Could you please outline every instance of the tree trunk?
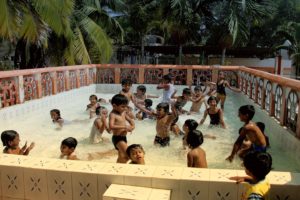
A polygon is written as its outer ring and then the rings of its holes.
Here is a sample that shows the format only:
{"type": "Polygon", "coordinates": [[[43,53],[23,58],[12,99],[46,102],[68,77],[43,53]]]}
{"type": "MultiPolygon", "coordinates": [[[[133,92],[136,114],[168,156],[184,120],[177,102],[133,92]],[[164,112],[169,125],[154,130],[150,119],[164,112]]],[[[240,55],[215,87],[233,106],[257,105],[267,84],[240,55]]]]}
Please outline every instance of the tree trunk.
{"type": "Polygon", "coordinates": [[[183,64],[182,63],[182,45],[179,45],[179,65],[183,64]]]}
{"type": "Polygon", "coordinates": [[[26,58],[26,43],[22,38],[20,39],[19,39],[16,45],[14,59],[14,67],[18,69],[26,69],[26,63],[27,65],[26,58]]]}
{"type": "Polygon", "coordinates": [[[223,48],[222,51],[221,64],[222,65],[224,65],[225,61],[226,48],[223,48]]]}

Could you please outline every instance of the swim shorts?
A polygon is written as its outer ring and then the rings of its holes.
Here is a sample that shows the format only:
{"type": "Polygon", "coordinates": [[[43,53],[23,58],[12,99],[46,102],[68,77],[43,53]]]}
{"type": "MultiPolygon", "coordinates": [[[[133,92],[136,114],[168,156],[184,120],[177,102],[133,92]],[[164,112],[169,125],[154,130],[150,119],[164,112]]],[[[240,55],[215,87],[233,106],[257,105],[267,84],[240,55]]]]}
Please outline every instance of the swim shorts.
{"type": "Polygon", "coordinates": [[[161,147],[165,147],[170,145],[170,137],[160,138],[162,137],[156,136],[155,137],[154,143],[159,144],[160,144],[161,147]]]}
{"type": "Polygon", "coordinates": [[[112,141],[114,145],[115,149],[119,150],[118,149],[116,145],[121,141],[125,141],[123,142],[127,143],[127,137],[122,135],[113,135],[112,137],[112,141]]]}

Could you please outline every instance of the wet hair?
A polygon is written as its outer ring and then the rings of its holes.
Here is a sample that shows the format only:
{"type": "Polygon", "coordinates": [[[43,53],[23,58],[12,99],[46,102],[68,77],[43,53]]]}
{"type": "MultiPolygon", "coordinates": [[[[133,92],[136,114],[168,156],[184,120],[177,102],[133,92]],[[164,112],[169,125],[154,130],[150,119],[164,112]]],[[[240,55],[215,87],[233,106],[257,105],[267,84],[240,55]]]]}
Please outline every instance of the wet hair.
{"type": "Polygon", "coordinates": [[[187,119],[184,124],[184,125],[188,127],[189,131],[197,130],[195,129],[198,127],[198,123],[193,119],[187,119]]]}
{"type": "Polygon", "coordinates": [[[162,109],[167,113],[169,112],[169,104],[167,103],[159,103],[156,108],[157,110],[162,109]]]}
{"type": "Polygon", "coordinates": [[[243,105],[245,106],[241,106],[239,109],[239,113],[243,115],[247,115],[248,116],[248,120],[252,120],[253,117],[255,113],[255,109],[254,106],[250,105],[243,105]]]}
{"type": "Polygon", "coordinates": [[[250,151],[250,152],[246,154],[243,160],[243,163],[246,169],[259,181],[263,180],[268,173],[269,173],[272,168],[272,158],[270,154],[262,152],[258,152],[250,151]]]}
{"type": "Polygon", "coordinates": [[[133,149],[141,149],[145,155],[145,152],[142,146],[143,145],[137,144],[133,144],[129,146],[128,146],[126,150],[126,153],[128,157],[130,157],[130,153],[131,153],[133,149]]]}
{"type": "Polygon", "coordinates": [[[195,86],[194,91],[201,91],[202,93],[202,89],[201,86],[195,86]]]}
{"type": "Polygon", "coordinates": [[[216,100],[214,101],[218,102],[216,97],[214,96],[210,96],[207,101],[208,105],[210,102],[211,101],[216,100]]]}
{"type": "Polygon", "coordinates": [[[137,90],[140,90],[144,95],[146,92],[146,87],[143,85],[139,85],[137,88],[137,90]]]}
{"type": "Polygon", "coordinates": [[[132,83],[131,79],[123,79],[121,83],[122,86],[127,85],[132,85],[132,83]]]}
{"type": "Polygon", "coordinates": [[[167,74],[163,76],[163,80],[168,81],[166,82],[170,83],[172,79],[170,74],[167,74]]]}
{"type": "Polygon", "coordinates": [[[146,109],[147,107],[151,107],[153,105],[153,101],[150,99],[145,99],[144,101],[146,109]]]}
{"type": "Polygon", "coordinates": [[[18,134],[16,131],[12,130],[5,130],[7,131],[3,131],[1,134],[1,141],[2,139],[3,146],[10,147],[9,142],[14,140],[15,138],[18,134]]]}
{"type": "Polygon", "coordinates": [[[185,95],[183,94],[187,95],[191,95],[191,90],[188,88],[184,88],[182,94],[185,95]]]}
{"type": "Polygon", "coordinates": [[[51,113],[53,112],[57,114],[60,119],[61,117],[60,110],[58,109],[54,109],[50,110],[50,114],[51,113]]]}
{"type": "Polygon", "coordinates": [[[112,106],[114,104],[118,106],[121,105],[128,105],[128,99],[126,98],[127,97],[121,94],[118,94],[114,95],[111,101],[112,106]]]}
{"type": "Polygon", "coordinates": [[[261,131],[263,134],[265,130],[265,124],[262,122],[256,122],[256,124],[261,131]]]}
{"type": "Polygon", "coordinates": [[[75,149],[77,145],[77,143],[78,143],[76,139],[72,137],[69,137],[65,139],[61,142],[61,145],[64,145],[70,148],[74,148],[75,149]]]}
{"type": "Polygon", "coordinates": [[[98,100],[97,96],[93,94],[91,95],[90,95],[89,99],[94,98],[97,100],[98,100]]]}
{"type": "Polygon", "coordinates": [[[98,106],[95,111],[96,115],[100,115],[102,110],[107,109],[103,106],[98,106]]]}
{"type": "Polygon", "coordinates": [[[201,131],[197,130],[192,130],[194,131],[190,131],[187,136],[187,144],[193,149],[199,147],[203,142],[203,135],[201,131]]]}

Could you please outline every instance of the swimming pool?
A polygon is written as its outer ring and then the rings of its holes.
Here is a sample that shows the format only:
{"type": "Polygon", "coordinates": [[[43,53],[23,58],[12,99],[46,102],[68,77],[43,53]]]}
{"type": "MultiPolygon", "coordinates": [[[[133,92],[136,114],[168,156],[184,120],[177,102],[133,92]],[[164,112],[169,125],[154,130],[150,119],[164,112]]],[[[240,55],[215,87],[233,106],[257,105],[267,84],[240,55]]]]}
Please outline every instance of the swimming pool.
{"type": "MultiPolygon", "coordinates": [[[[40,157],[58,158],[60,154],[60,142],[65,138],[71,136],[77,138],[79,143],[76,149],[79,158],[87,161],[89,153],[104,152],[114,148],[110,140],[111,136],[105,132],[103,136],[108,139],[101,144],[89,144],[88,139],[93,121],[88,119],[89,115],[85,110],[90,95],[96,91],[97,96],[102,98],[109,99],[120,90],[120,85],[97,85],[95,90],[92,89],[73,96],[68,97],[62,100],[57,97],[47,97],[43,99],[37,100],[43,102],[39,104],[35,103],[36,111],[28,110],[21,114],[1,122],[0,131],[9,129],[13,129],[20,133],[21,143],[34,141],[37,144],[30,154],[31,156],[40,157]],[[57,130],[56,126],[51,123],[49,111],[54,108],[60,109],[63,118],[70,122],[60,130],[57,130]],[[51,105],[47,105],[42,103],[48,99],[54,98],[51,105]]],[[[210,168],[241,169],[240,162],[237,158],[233,163],[226,162],[225,159],[230,153],[234,142],[238,134],[238,130],[242,125],[237,116],[237,110],[239,106],[249,103],[249,100],[247,101],[239,94],[228,92],[228,98],[225,105],[225,112],[224,119],[227,126],[226,130],[219,128],[208,128],[209,120],[208,118],[203,126],[197,127],[205,134],[210,134],[216,136],[217,140],[205,139],[202,148],[206,151],[208,166],[210,168]]],[[[136,121],[136,128],[132,134],[128,134],[128,144],[137,143],[142,144],[146,152],[146,165],[186,166],[186,155],[182,148],[182,141],[181,137],[171,136],[171,143],[170,147],[164,148],[154,147],[153,142],[155,134],[155,121],[146,120],[144,121],[136,121]]],[[[266,123],[266,134],[269,136],[271,145],[270,153],[272,154],[274,162],[274,170],[279,171],[288,171],[292,172],[299,171],[299,166],[293,156],[292,152],[283,151],[279,144],[276,135],[270,134],[276,129],[282,128],[278,126],[269,125],[269,121],[263,113],[258,111],[253,121],[262,121],[266,123]]],[[[186,119],[192,118],[198,121],[202,118],[204,107],[202,107],[200,115],[181,115],[178,123],[181,128],[186,119]]],[[[107,157],[93,159],[96,162],[115,162],[117,157],[115,154],[107,157]]],[[[148,94],[161,94],[162,92],[156,90],[154,85],[147,85],[148,94]]],[[[111,111],[111,104],[102,104],[111,111]]],[[[159,101],[159,99],[154,99],[153,109],[159,101]]],[[[183,86],[178,86],[178,94],[181,93],[183,86]]],[[[187,104],[185,108],[189,108],[190,104],[187,104]]],[[[132,88],[135,92],[136,85],[132,88]]],[[[59,94],[55,96],[64,95],[65,94],[59,94]]]]}

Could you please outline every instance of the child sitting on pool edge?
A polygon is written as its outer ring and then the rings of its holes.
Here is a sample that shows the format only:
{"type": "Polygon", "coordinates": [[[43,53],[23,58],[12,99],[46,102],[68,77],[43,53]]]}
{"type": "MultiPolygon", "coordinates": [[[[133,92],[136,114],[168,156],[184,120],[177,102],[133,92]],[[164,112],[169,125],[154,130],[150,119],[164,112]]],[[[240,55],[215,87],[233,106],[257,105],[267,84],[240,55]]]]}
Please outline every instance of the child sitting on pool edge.
{"type": "Polygon", "coordinates": [[[62,159],[62,158],[66,157],[67,160],[79,160],[76,155],[74,151],[75,151],[77,144],[78,143],[76,139],[72,137],[69,137],[65,139],[61,142],[61,144],[60,148],[61,152],[60,158],[62,159]]]}
{"type": "Polygon", "coordinates": [[[20,140],[19,135],[16,131],[12,130],[5,130],[7,131],[3,131],[1,135],[1,139],[4,147],[3,153],[19,155],[28,155],[29,153],[33,148],[35,144],[35,143],[32,142],[28,148],[27,145],[27,140],[22,148],[19,147],[19,144],[20,140]]]}
{"type": "Polygon", "coordinates": [[[132,132],[133,131],[135,127],[134,120],[128,116],[127,111],[128,104],[128,100],[125,96],[121,94],[117,94],[112,98],[111,103],[113,108],[109,115],[109,127],[113,134],[112,139],[113,144],[116,149],[118,150],[118,154],[117,163],[127,163],[128,159],[128,157],[126,153],[127,145],[127,138],[126,136],[128,132],[132,132]],[[128,126],[126,123],[127,121],[129,124],[128,126]]]}
{"type": "Polygon", "coordinates": [[[133,144],[129,146],[128,147],[126,151],[126,152],[128,156],[131,161],[129,164],[140,164],[144,165],[145,163],[144,158],[145,152],[143,148],[140,144],[133,144]]]}

